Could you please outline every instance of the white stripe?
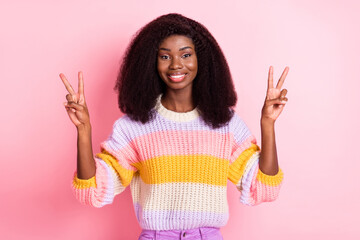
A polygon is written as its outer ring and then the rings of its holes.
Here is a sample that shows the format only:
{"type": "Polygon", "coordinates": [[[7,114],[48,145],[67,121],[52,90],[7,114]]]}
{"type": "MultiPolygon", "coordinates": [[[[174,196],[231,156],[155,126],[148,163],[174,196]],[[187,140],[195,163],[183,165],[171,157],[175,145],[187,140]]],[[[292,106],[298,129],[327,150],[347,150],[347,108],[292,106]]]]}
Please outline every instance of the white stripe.
{"type": "Polygon", "coordinates": [[[106,190],[107,190],[106,194],[108,199],[105,199],[105,205],[108,204],[112,203],[114,197],[119,194],[123,191],[125,190],[125,188],[122,184],[118,176],[113,167],[110,166],[104,161],[100,158],[95,157],[102,166],[106,169],[108,181],[108,186],[106,186],[106,190]]]}
{"type": "Polygon", "coordinates": [[[170,120],[180,122],[186,122],[191,121],[195,119],[200,115],[198,110],[196,106],[193,110],[186,112],[177,112],[169,110],[162,105],[161,100],[162,94],[160,94],[157,98],[155,108],[160,115],[170,120]]]}
{"type": "Polygon", "coordinates": [[[111,167],[110,166],[113,183],[114,191],[114,197],[119,194],[123,192],[124,191],[126,187],[123,186],[117,174],[113,168],[111,167]]]}
{"type": "Polygon", "coordinates": [[[143,211],[154,210],[190,211],[199,211],[219,213],[224,213],[228,212],[227,191],[227,186],[217,186],[198,183],[180,183],[148,184],[144,183],[137,174],[133,178],[130,186],[134,204],[141,204],[143,211]]]}
{"type": "Polygon", "coordinates": [[[250,203],[252,199],[251,192],[251,188],[252,180],[255,174],[257,174],[256,170],[259,162],[259,158],[260,154],[259,152],[256,152],[251,158],[246,166],[247,168],[241,180],[240,179],[241,185],[241,189],[240,202],[241,202],[246,205],[251,205],[250,203]]]}
{"type": "MultiPolygon", "coordinates": [[[[256,163],[257,165],[260,156],[260,152],[258,151],[254,153],[248,161],[245,168],[244,172],[238,183],[236,185],[237,189],[242,192],[243,186],[241,185],[248,184],[248,181],[250,181],[253,179],[251,177],[250,180],[249,180],[247,176],[248,176],[250,171],[253,167],[256,163]]],[[[251,182],[250,183],[251,185],[251,182]]]]}

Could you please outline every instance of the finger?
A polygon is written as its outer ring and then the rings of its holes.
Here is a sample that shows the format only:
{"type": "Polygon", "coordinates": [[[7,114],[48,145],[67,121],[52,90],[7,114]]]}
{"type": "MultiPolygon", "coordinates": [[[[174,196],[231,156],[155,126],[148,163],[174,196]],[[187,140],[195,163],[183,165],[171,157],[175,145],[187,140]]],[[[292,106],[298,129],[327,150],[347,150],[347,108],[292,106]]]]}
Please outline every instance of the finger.
{"type": "Polygon", "coordinates": [[[281,89],[281,88],[288,73],[289,69],[289,67],[286,67],[283,72],[278,82],[276,87],[277,89],[281,89]]]}
{"type": "Polygon", "coordinates": [[[280,98],[282,99],[283,97],[284,99],[287,93],[287,89],[283,89],[280,94],[280,98]]]}
{"type": "Polygon", "coordinates": [[[81,123],[76,116],[76,112],[75,114],[76,111],[74,109],[68,108],[65,107],[67,112],[70,119],[76,126],[80,124],[81,124],[81,123]]]}
{"type": "Polygon", "coordinates": [[[79,73],[78,71],[78,82],[79,80],[78,85],[78,91],[81,97],[82,96],[84,95],[84,89],[83,74],[81,70],[79,73]]]}
{"type": "Polygon", "coordinates": [[[270,66],[268,76],[268,90],[272,88],[273,88],[273,68],[274,67],[270,66]]]}
{"type": "Polygon", "coordinates": [[[65,106],[66,110],[69,112],[75,113],[77,111],[75,109],[71,108],[65,106]]]}
{"type": "Polygon", "coordinates": [[[60,73],[59,75],[67,90],[70,94],[75,95],[76,95],[76,94],[71,85],[66,78],[64,74],[60,73]]]}
{"type": "Polygon", "coordinates": [[[73,95],[69,94],[66,95],[66,100],[69,102],[74,102],[73,95]]]}
{"type": "Polygon", "coordinates": [[[266,105],[269,106],[277,104],[281,105],[285,105],[287,103],[288,99],[286,97],[282,99],[279,98],[266,101],[266,105]]]}
{"type": "Polygon", "coordinates": [[[70,112],[68,111],[72,112],[76,112],[76,110],[75,109],[70,107],[67,105],[69,103],[65,102],[64,101],[64,104],[66,111],[70,112]]]}
{"type": "Polygon", "coordinates": [[[68,102],[63,104],[67,107],[73,108],[78,111],[84,110],[84,106],[81,105],[74,102],[68,102]]]}
{"type": "Polygon", "coordinates": [[[69,102],[78,102],[77,97],[75,95],[67,94],[66,96],[66,100],[69,102]]]}

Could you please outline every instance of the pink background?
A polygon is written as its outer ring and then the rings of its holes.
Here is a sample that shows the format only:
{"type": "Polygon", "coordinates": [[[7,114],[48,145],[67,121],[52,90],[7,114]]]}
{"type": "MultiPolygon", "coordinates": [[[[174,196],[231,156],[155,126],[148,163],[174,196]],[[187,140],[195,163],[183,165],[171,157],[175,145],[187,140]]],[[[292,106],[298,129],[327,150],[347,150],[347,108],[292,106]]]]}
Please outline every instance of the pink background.
{"type": "Polygon", "coordinates": [[[129,188],[115,199],[114,203],[99,209],[81,205],[73,196],[70,187],[73,172],[76,167],[76,130],[70,121],[63,106],[66,91],[58,75],[62,71],[77,90],[77,72],[82,69],[85,80],[85,91],[93,129],[93,144],[95,153],[99,151],[99,145],[109,134],[113,123],[120,115],[117,105],[117,96],[113,89],[121,58],[133,34],[142,26],[159,15],[171,12],[181,13],[204,24],[217,39],[228,60],[239,98],[237,109],[260,143],[260,114],[266,91],[268,67],[273,64],[275,80],[279,78],[284,68],[289,65],[290,70],[284,85],[288,90],[289,101],[276,123],[276,133],[279,162],[285,176],[280,196],[275,202],[250,207],[239,204],[239,194],[234,185],[228,185],[228,197],[230,208],[230,221],[221,230],[226,240],[247,239],[329,239],[360,239],[359,220],[359,202],[360,192],[357,175],[359,171],[360,66],[359,1],[332,0],[260,1],[213,1],[121,1],[117,0],[91,1],[48,1],[35,0],[31,1],[1,1],[0,6],[0,65],[1,91],[0,232],[0,239],[136,239],[141,231],[135,217],[129,188]]]}

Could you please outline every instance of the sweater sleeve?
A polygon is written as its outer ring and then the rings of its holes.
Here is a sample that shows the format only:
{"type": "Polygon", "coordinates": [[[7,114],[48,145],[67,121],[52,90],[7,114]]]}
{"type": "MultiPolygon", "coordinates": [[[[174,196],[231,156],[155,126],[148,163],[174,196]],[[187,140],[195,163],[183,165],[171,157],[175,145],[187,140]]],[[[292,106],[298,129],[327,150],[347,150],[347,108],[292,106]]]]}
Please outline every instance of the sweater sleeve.
{"type": "Polygon", "coordinates": [[[235,184],[240,193],[240,202],[246,205],[253,206],[257,205],[263,202],[270,202],[276,200],[279,194],[279,193],[283,178],[283,173],[280,167],[277,175],[267,175],[260,170],[259,165],[260,149],[255,138],[251,133],[249,129],[242,119],[241,119],[235,111],[234,116],[230,122],[230,126],[229,128],[232,134],[232,145],[228,179],[235,184]]]}
{"type": "Polygon", "coordinates": [[[133,164],[137,158],[136,152],[130,141],[126,136],[124,129],[121,123],[121,118],[114,123],[112,132],[106,141],[102,142],[100,146],[100,153],[97,153],[94,157],[96,168],[95,176],[89,179],[79,179],[77,176],[77,171],[74,172],[72,183],[72,190],[76,198],[80,203],[98,208],[113,202],[114,197],[124,191],[125,189],[130,183],[135,173],[138,169],[133,164]]]}

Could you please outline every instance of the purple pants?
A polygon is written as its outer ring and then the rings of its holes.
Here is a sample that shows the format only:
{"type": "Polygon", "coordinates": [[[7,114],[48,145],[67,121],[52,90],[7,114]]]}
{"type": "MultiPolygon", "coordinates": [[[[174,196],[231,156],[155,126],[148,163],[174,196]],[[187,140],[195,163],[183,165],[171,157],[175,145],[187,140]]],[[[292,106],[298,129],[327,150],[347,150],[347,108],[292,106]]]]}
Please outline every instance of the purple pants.
{"type": "Polygon", "coordinates": [[[184,230],[147,230],[143,229],[138,239],[139,240],[223,240],[223,238],[220,231],[220,228],[212,227],[199,227],[199,228],[184,230]]]}

